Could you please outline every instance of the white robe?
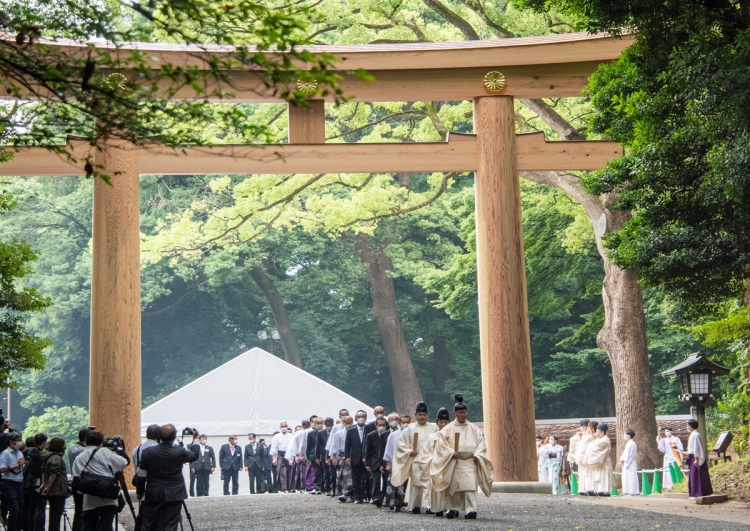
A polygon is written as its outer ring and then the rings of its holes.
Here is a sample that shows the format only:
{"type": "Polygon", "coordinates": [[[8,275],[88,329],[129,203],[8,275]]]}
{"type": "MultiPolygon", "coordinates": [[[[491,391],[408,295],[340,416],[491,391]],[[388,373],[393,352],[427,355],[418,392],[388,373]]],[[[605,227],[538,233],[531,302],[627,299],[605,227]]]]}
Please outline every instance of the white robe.
{"type": "Polygon", "coordinates": [[[419,507],[426,507],[430,502],[429,496],[430,482],[429,469],[424,466],[425,462],[431,461],[424,452],[424,447],[422,443],[427,441],[429,437],[438,431],[436,425],[428,423],[421,425],[413,423],[401,431],[393,456],[392,475],[392,484],[399,485],[410,479],[405,499],[409,510],[419,507]],[[415,433],[418,437],[417,448],[413,447],[415,433]],[[415,457],[410,455],[413,450],[418,452],[415,457]]]}
{"type": "MultiPolygon", "coordinates": [[[[435,453],[436,446],[438,441],[439,432],[436,432],[428,437],[427,441],[423,446],[425,460],[423,463],[423,468],[429,476],[432,463],[435,453]]],[[[438,491],[431,487],[430,492],[430,509],[435,512],[443,512],[449,510],[449,508],[445,500],[444,491],[438,491]]]]}
{"type": "Polygon", "coordinates": [[[688,454],[693,454],[695,458],[695,466],[701,466],[706,460],[706,455],[704,450],[702,441],[698,430],[693,430],[690,434],[688,441],[688,448],[687,450],[688,454]]]}
{"type": "Polygon", "coordinates": [[[431,475],[434,489],[438,491],[445,491],[451,496],[457,492],[470,492],[475,493],[479,487],[488,498],[491,494],[491,489],[494,476],[494,469],[488,455],[484,441],[484,436],[477,426],[469,422],[462,424],[453,421],[440,431],[431,463],[431,475]],[[456,432],[460,434],[459,445],[459,459],[453,459],[456,432]]]}
{"type": "Polygon", "coordinates": [[[611,458],[610,459],[611,440],[605,435],[595,439],[588,445],[584,462],[587,466],[587,490],[596,493],[603,493],[610,494],[614,481],[611,458]]]}
{"type": "Polygon", "coordinates": [[[640,495],[636,458],[637,452],[637,447],[635,441],[631,439],[626,443],[625,448],[619,460],[623,463],[622,468],[622,495],[640,495]]]}
{"type": "Polygon", "coordinates": [[[674,436],[668,438],[657,437],[658,450],[664,454],[663,462],[663,466],[665,469],[662,474],[662,485],[664,489],[671,489],[673,486],[672,476],[668,468],[670,463],[678,461],[677,460],[674,454],[674,447],[680,452],[682,452],[684,448],[680,439],[674,436]]]}
{"type": "Polygon", "coordinates": [[[588,434],[583,434],[577,444],[575,462],[578,463],[578,474],[579,492],[585,492],[591,489],[589,484],[587,484],[588,478],[588,466],[584,461],[589,444],[593,441],[593,436],[588,434]]]}
{"type": "Polygon", "coordinates": [[[581,437],[581,433],[577,433],[570,439],[569,446],[567,456],[567,460],[571,465],[576,462],[576,453],[577,447],[581,437]]]}
{"type": "Polygon", "coordinates": [[[537,447],[538,471],[538,481],[543,482],[547,482],[549,481],[547,468],[548,460],[546,449],[547,445],[541,445],[537,447]]]}

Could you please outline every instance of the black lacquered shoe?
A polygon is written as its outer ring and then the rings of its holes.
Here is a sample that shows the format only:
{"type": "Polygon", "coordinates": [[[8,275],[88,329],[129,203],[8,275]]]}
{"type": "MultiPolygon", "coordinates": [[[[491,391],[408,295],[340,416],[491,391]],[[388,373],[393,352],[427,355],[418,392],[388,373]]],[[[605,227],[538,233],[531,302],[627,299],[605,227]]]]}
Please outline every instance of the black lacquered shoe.
{"type": "Polygon", "coordinates": [[[421,514],[421,508],[419,507],[414,507],[411,512],[413,514],[421,514]]]}
{"type": "Polygon", "coordinates": [[[427,510],[426,508],[425,514],[434,514],[434,513],[429,507],[427,510]]]}
{"type": "Polygon", "coordinates": [[[454,517],[458,516],[458,511],[457,511],[450,510],[445,513],[446,518],[451,519],[456,518],[454,517]]]}
{"type": "Polygon", "coordinates": [[[435,516],[438,517],[443,517],[443,511],[439,511],[435,513],[435,516]]]}
{"type": "Polygon", "coordinates": [[[473,511],[465,514],[465,519],[476,519],[477,517],[477,513],[473,511]]]}

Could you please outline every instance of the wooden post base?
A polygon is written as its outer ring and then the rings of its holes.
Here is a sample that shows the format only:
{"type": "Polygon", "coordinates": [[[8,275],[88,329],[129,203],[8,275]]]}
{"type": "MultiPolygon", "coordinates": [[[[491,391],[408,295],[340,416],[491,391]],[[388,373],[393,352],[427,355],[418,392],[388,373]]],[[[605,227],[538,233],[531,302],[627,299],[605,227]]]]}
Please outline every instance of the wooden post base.
{"type": "Polygon", "coordinates": [[[103,172],[111,178],[111,186],[98,178],[94,180],[93,238],[90,369],[90,420],[105,437],[119,435],[124,438],[128,453],[140,443],[141,375],[141,315],[139,174],[137,168],[137,152],[132,145],[119,141],[109,141],[96,156],[96,163],[104,166],[103,172]]]}
{"type": "Polygon", "coordinates": [[[474,128],[477,135],[476,210],[476,232],[478,291],[484,428],[487,447],[495,469],[495,482],[537,481],[537,461],[535,447],[535,427],[530,345],[521,212],[520,188],[517,167],[514,103],[510,96],[480,97],[474,100],[474,128]]]}

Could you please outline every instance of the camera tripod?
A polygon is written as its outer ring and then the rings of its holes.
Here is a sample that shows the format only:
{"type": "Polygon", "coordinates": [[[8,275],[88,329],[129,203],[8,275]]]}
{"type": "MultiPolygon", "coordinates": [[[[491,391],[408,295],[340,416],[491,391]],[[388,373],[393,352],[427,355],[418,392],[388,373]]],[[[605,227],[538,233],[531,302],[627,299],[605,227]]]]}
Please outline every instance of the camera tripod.
{"type": "Polygon", "coordinates": [[[63,531],[66,531],[69,527],[72,531],[73,527],[73,526],[71,521],[67,513],[67,512],[66,508],[63,508],[62,516],[63,520],[63,531]]]}

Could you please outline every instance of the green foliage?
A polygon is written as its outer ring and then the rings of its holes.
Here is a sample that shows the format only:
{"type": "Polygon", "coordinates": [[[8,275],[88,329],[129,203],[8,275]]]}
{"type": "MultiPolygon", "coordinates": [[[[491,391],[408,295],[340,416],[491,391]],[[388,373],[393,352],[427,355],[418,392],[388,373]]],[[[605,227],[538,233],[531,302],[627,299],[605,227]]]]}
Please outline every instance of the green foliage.
{"type": "Polygon", "coordinates": [[[89,425],[89,413],[85,408],[74,406],[65,406],[63,407],[53,407],[45,408],[44,413],[38,416],[33,416],[28,419],[23,434],[24,438],[30,437],[40,433],[46,434],[49,438],[58,437],[65,439],[68,444],[78,441],[78,431],[89,425]]]}
{"type": "MultiPolygon", "coordinates": [[[[15,384],[15,373],[31,369],[42,369],[44,365],[44,349],[50,345],[49,340],[38,336],[27,326],[28,314],[41,311],[52,304],[50,299],[42,296],[33,288],[19,286],[24,278],[34,273],[29,263],[37,259],[37,255],[24,240],[4,238],[0,242],[0,381],[15,384]]],[[[12,196],[3,191],[0,195],[0,216],[4,216],[14,205],[12,196]]]]}

